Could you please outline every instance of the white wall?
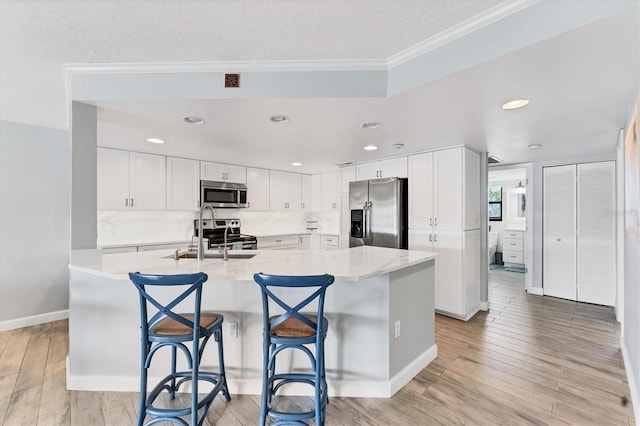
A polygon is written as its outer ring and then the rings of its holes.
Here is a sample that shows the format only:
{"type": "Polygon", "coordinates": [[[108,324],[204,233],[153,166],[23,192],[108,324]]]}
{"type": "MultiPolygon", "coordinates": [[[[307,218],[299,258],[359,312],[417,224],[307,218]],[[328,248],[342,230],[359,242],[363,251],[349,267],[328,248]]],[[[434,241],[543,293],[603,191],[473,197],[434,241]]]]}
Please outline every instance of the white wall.
{"type": "MultiPolygon", "coordinates": [[[[0,121],[0,330],[27,324],[19,323],[20,319],[68,309],[68,265],[70,245],[70,214],[71,161],[70,136],[68,131],[0,121]]],[[[40,322],[56,319],[55,315],[44,318],[40,322]]]]}
{"type": "MultiPolygon", "coordinates": [[[[625,226],[624,245],[624,302],[622,332],[622,347],[635,414],[636,422],[640,421],[640,235],[628,231],[625,226]]],[[[629,116],[625,130],[629,129],[631,116],[629,116]]],[[[625,197],[625,211],[628,201],[625,197]]],[[[640,101],[640,94],[639,94],[636,102],[640,101]]]]}

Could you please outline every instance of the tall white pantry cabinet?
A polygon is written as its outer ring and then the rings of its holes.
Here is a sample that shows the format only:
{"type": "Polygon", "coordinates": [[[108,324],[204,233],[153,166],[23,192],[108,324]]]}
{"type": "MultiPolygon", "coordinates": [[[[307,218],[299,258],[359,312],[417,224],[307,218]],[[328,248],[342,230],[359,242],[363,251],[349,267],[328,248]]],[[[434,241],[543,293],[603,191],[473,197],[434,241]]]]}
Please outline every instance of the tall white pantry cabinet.
{"type": "Polygon", "coordinates": [[[480,248],[480,158],[479,154],[465,147],[459,147],[410,156],[408,160],[409,190],[409,249],[438,252],[436,272],[435,306],[437,312],[465,320],[470,318],[480,309],[480,275],[481,269],[480,248]]]}

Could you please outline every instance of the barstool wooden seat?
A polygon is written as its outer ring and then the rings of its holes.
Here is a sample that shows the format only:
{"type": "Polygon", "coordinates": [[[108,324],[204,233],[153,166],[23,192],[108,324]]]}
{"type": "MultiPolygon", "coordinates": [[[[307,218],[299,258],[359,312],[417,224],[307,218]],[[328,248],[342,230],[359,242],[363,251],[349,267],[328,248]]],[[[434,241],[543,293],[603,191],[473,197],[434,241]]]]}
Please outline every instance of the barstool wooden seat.
{"type": "Polygon", "coordinates": [[[146,425],[167,421],[175,424],[188,425],[181,417],[190,416],[190,425],[202,425],[209,407],[218,393],[222,392],[228,402],[230,398],[225,377],[222,334],[223,315],[216,313],[201,313],[202,284],[209,278],[203,273],[176,275],[145,275],[138,273],[130,273],[129,277],[139,291],[141,327],[141,371],[138,425],[142,426],[147,415],[154,417],[146,425]],[[147,377],[152,358],[163,346],[171,349],[170,373],[165,377],[147,394],[147,377]],[[176,391],[185,383],[191,383],[190,406],[175,408],[158,407],[154,403],[163,391],[167,391],[170,400],[174,400],[176,391]],[[206,372],[199,369],[203,352],[207,343],[212,335],[217,343],[218,349],[219,372],[206,372]],[[168,303],[161,302],[155,297],[151,296],[147,288],[155,286],[176,286],[189,287],[168,303]],[[191,313],[186,314],[175,312],[190,295],[194,299],[191,313]],[[186,358],[188,369],[183,371],[176,371],[176,361],[178,349],[186,358]],[[207,382],[213,388],[205,394],[198,395],[199,382],[207,382]],[[155,313],[148,319],[148,308],[149,304],[155,313]],[[191,348],[185,345],[191,341],[191,348]]]}
{"type": "Polygon", "coordinates": [[[274,420],[273,425],[288,424],[306,424],[304,420],[315,418],[315,425],[323,425],[328,401],[328,392],[325,374],[324,343],[329,324],[324,315],[324,300],[327,287],[335,281],[332,275],[300,276],[281,276],[261,274],[255,274],[254,279],[261,288],[263,307],[263,380],[260,417],[260,425],[265,425],[267,416],[274,420]],[[285,412],[276,410],[271,407],[272,398],[282,386],[295,382],[308,384],[314,387],[314,409],[302,412],[285,412]],[[302,351],[310,360],[311,366],[310,373],[276,372],[276,356],[286,349],[302,351]],[[286,302],[283,297],[277,295],[271,290],[275,287],[286,288],[309,289],[306,296],[302,301],[286,302]],[[270,301],[279,306],[284,313],[272,316],[270,312],[270,301]],[[312,312],[303,313],[302,311],[314,307],[312,312]],[[308,346],[316,348],[313,352],[308,346]]]}

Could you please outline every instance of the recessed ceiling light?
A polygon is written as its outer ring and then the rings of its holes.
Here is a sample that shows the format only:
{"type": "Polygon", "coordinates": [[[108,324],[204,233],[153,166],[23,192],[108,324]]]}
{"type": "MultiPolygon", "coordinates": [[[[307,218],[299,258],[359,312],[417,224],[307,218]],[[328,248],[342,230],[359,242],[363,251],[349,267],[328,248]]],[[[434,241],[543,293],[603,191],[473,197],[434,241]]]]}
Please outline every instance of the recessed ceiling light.
{"type": "Polygon", "coordinates": [[[303,164],[299,162],[292,162],[291,165],[297,167],[301,166],[303,164]]]}
{"type": "Polygon", "coordinates": [[[378,149],[378,146],[374,145],[368,145],[363,147],[363,149],[367,151],[373,151],[378,149]]]}
{"type": "Polygon", "coordinates": [[[391,146],[396,149],[400,149],[404,148],[405,145],[402,143],[396,143],[391,146]]]}
{"type": "Polygon", "coordinates": [[[381,126],[381,123],[379,122],[365,122],[361,124],[361,128],[366,129],[372,129],[377,128],[381,126]]]}
{"type": "Polygon", "coordinates": [[[502,105],[502,109],[507,110],[515,109],[523,107],[529,104],[530,101],[527,99],[516,99],[507,102],[502,105]]]}
{"type": "Polygon", "coordinates": [[[270,121],[274,123],[284,123],[289,121],[289,117],[288,117],[285,115],[274,115],[270,117],[270,121]]]}
{"type": "Polygon", "coordinates": [[[205,122],[206,121],[202,118],[197,116],[186,116],[182,117],[183,122],[187,123],[188,124],[204,124],[205,122]]]}
{"type": "Polygon", "coordinates": [[[165,142],[166,141],[156,138],[148,138],[147,141],[151,143],[158,144],[164,144],[165,142]]]}
{"type": "Polygon", "coordinates": [[[533,145],[528,145],[528,148],[531,150],[536,150],[541,148],[543,146],[540,144],[531,144],[533,145]]]}

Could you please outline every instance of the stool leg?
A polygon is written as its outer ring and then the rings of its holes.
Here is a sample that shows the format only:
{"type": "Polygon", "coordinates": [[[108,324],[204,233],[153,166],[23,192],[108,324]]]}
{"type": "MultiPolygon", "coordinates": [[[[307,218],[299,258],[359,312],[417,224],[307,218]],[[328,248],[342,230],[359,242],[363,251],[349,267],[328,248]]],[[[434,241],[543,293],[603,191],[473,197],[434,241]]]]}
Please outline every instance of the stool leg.
{"type": "MultiPolygon", "coordinates": [[[[275,376],[276,362],[276,354],[275,356],[276,344],[271,343],[269,351],[269,356],[270,366],[268,375],[269,379],[273,378],[275,376]]],[[[274,392],[273,390],[274,386],[274,381],[270,380],[268,388],[268,403],[271,403],[274,392]]]]}
{"type": "Polygon", "coordinates": [[[146,359],[148,355],[149,350],[149,346],[148,342],[142,341],[141,350],[141,362],[140,385],[140,389],[139,408],[137,425],[142,426],[146,415],[147,383],[147,368],[145,368],[146,359]]]}
{"type": "Polygon", "coordinates": [[[219,365],[220,373],[222,377],[223,384],[222,391],[226,401],[230,401],[231,399],[227,384],[226,377],[224,362],[223,341],[222,331],[223,330],[219,329],[214,332],[214,339],[216,340],[218,348],[219,365]]]}
{"type": "Polygon", "coordinates": [[[191,425],[198,425],[198,418],[197,420],[198,412],[197,408],[198,402],[198,383],[199,361],[200,363],[199,354],[199,339],[194,339],[193,343],[192,354],[192,377],[191,408],[191,425]]]}
{"type": "Polygon", "coordinates": [[[169,395],[170,400],[173,400],[175,398],[176,384],[176,354],[177,350],[176,346],[172,346],[171,359],[171,371],[172,379],[171,379],[169,395]]]}
{"type": "Polygon", "coordinates": [[[268,404],[270,400],[270,394],[268,398],[269,386],[269,368],[270,348],[270,344],[268,336],[264,336],[263,345],[263,374],[262,389],[261,400],[260,417],[259,422],[260,426],[264,426],[266,424],[267,408],[268,404]]]}

